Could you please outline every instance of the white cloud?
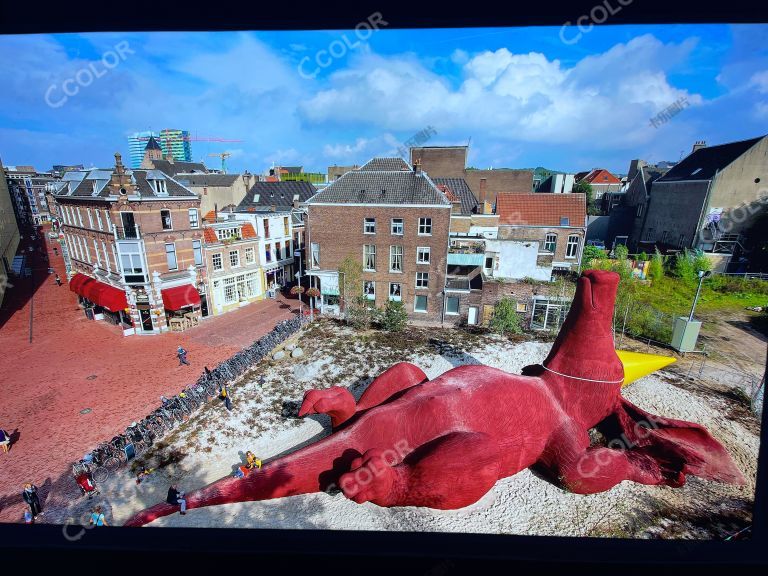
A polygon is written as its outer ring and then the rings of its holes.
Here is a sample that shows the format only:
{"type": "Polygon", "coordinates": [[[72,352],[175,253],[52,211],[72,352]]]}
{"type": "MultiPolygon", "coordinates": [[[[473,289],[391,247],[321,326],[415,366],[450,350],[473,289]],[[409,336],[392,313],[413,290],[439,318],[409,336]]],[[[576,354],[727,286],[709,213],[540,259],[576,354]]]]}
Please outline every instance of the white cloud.
{"type": "Polygon", "coordinates": [[[692,106],[702,103],[701,96],[673,87],[667,77],[667,71],[682,63],[696,44],[695,39],[676,44],[665,44],[650,35],[644,35],[599,54],[586,57],[569,69],[540,53],[514,54],[505,48],[474,54],[462,65],[463,81],[456,88],[413,58],[364,55],[354,60],[348,68],[331,76],[328,87],[301,103],[300,110],[309,123],[355,122],[385,130],[415,131],[432,124],[441,133],[476,131],[509,141],[572,143],[598,140],[604,145],[628,145],[653,138],[648,119],[681,97],[685,97],[692,106]]]}

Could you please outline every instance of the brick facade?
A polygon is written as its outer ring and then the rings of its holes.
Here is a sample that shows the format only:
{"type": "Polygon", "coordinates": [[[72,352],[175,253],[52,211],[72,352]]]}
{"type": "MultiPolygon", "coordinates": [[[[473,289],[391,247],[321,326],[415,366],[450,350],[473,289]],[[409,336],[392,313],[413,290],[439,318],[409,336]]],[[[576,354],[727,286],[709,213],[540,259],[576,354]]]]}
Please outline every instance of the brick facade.
{"type": "Polygon", "coordinates": [[[363,281],[375,281],[375,304],[380,307],[385,305],[389,297],[389,283],[401,283],[401,297],[410,318],[423,321],[440,322],[442,313],[442,290],[444,286],[451,210],[449,205],[443,208],[361,205],[329,206],[324,205],[309,205],[306,245],[317,243],[320,247],[319,270],[336,271],[344,258],[350,255],[362,264],[364,256],[364,245],[374,245],[376,249],[376,271],[363,271],[363,281]],[[390,272],[390,248],[394,245],[403,247],[402,272],[390,272]],[[418,234],[419,218],[432,218],[432,233],[428,236],[418,234]],[[430,247],[430,264],[417,264],[417,247],[430,247]],[[427,313],[414,312],[415,295],[427,295],[427,313]],[[428,289],[416,289],[416,272],[429,272],[428,289]],[[403,218],[403,236],[391,234],[391,222],[392,218],[403,218]],[[364,222],[366,218],[375,218],[376,234],[364,234],[364,222]]]}

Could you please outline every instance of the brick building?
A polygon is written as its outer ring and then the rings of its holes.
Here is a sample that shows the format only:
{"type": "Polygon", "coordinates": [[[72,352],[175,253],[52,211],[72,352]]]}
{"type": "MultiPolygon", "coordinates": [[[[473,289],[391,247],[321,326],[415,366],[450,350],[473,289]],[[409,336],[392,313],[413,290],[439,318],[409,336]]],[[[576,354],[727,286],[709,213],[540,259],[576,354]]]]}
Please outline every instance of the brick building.
{"type": "Polygon", "coordinates": [[[253,224],[221,216],[218,220],[204,225],[204,241],[205,249],[208,308],[213,315],[220,315],[264,298],[266,282],[260,259],[260,244],[253,224]]]}
{"type": "Polygon", "coordinates": [[[103,319],[121,327],[125,334],[152,334],[168,330],[170,319],[188,314],[189,325],[206,309],[200,293],[205,294],[202,220],[199,209],[199,198],[172,178],[157,170],[128,170],[123,166],[120,154],[115,154],[115,167],[111,170],[94,169],[81,172],[70,172],[52,194],[71,267],[70,288],[80,296],[81,303],[99,319],[103,319]]]}
{"type": "Polygon", "coordinates": [[[452,203],[424,172],[417,167],[413,168],[400,158],[374,158],[358,170],[347,172],[309,200],[307,239],[310,246],[309,271],[313,285],[321,290],[320,307],[324,313],[338,313],[341,308],[339,266],[348,255],[363,263],[363,292],[376,306],[383,307],[389,299],[402,301],[410,319],[430,322],[451,321],[461,312],[446,308],[444,289],[446,278],[447,252],[452,203]]]}

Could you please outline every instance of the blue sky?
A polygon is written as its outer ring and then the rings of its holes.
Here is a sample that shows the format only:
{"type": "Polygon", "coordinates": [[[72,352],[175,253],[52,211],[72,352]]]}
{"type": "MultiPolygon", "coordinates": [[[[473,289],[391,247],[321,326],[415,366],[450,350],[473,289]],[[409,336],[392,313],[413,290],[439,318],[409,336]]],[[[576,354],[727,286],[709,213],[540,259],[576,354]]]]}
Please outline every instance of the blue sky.
{"type": "Polygon", "coordinates": [[[433,30],[392,30],[380,23],[380,30],[300,32],[166,33],[0,36],[0,157],[5,165],[28,164],[47,170],[54,164],[112,165],[115,151],[128,156],[127,134],[143,129],[182,128],[197,135],[243,141],[234,143],[192,142],[193,157],[218,168],[218,160],[207,154],[230,150],[229,170],[261,172],[273,163],[304,166],[307,171],[323,171],[331,164],[361,163],[376,155],[393,155],[404,142],[429,126],[436,132],[427,143],[435,145],[461,145],[471,140],[469,163],[477,167],[547,167],[571,172],[600,167],[626,173],[630,159],[677,160],[699,139],[715,144],[768,134],[768,27],[760,25],[601,26],[579,35],[579,29],[543,28],[433,30]],[[666,122],[653,128],[650,119],[682,97],[688,105],[666,122]]]}

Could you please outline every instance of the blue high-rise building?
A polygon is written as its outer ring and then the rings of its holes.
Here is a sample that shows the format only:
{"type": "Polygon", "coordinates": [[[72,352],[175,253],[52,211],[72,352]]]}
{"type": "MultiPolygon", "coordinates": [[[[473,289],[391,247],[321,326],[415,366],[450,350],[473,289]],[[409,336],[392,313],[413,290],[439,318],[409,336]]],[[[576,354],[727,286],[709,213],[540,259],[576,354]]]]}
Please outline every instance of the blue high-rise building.
{"type": "Polygon", "coordinates": [[[181,161],[192,162],[192,157],[189,131],[174,129],[164,129],[159,132],[151,131],[136,132],[129,137],[129,148],[130,166],[135,169],[140,167],[144,154],[145,149],[150,137],[154,137],[160,146],[164,157],[170,152],[173,156],[174,160],[181,161]]]}

